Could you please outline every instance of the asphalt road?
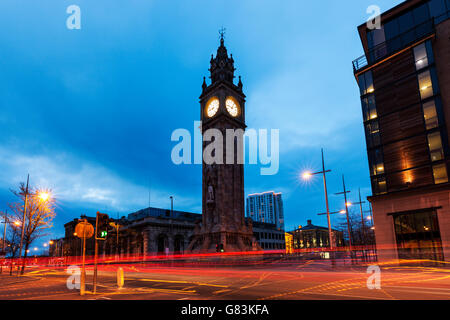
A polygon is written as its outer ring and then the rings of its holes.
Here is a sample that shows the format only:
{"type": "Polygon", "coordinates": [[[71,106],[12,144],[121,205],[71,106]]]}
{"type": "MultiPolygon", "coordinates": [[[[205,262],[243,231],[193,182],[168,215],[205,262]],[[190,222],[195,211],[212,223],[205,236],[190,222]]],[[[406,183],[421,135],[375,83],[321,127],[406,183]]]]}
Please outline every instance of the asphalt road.
{"type": "Polygon", "coordinates": [[[183,300],[272,300],[276,299],[309,300],[361,299],[404,300],[409,299],[432,300],[450,300],[450,268],[408,266],[381,266],[381,289],[368,289],[367,284],[368,274],[365,266],[341,266],[334,268],[319,261],[307,261],[297,264],[267,264],[247,266],[158,267],[141,264],[123,265],[125,277],[124,286],[118,289],[116,271],[118,267],[114,265],[99,267],[97,294],[92,294],[92,267],[87,272],[86,296],[80,296],[78,290],[68,288],[67,283],[69,275],[64,268],[28,267],[24,276],[9,275],[5,270],[0,276],[0,300],[15,299],[61,300],[84,299],[183,300]]]}

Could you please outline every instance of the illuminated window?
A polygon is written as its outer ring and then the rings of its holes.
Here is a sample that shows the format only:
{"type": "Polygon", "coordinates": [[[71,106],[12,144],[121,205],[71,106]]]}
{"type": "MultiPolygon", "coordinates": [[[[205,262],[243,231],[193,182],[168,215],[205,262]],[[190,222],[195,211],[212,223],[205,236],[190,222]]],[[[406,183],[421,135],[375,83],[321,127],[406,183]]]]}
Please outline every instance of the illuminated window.
{"type": "Polygon", "coordinates": [[[448,177],[446,168],[445,164],[439,164],[433,166],[433,172],[434,180],[435,184],[439,184],[448,182],[448,177]]]}
{"type": "Polygon", "coordinates": [[[433,100],[423,104],[423,110],[426,128],[428,130],[435,128],[439,126],[437,114],[436,110],[435,101],[433,100]]]}
{"type": "Polygon", "coordinates": [[[382,155],[381,149],[376,149],[369,152],[369,161],[371,165],[372,170],[371,171],[372,175],[376,175],[383,174],[385,171],[382,155]]]}
{"type": "Polygon", "coordinates": [[[369,148],[372,147],[380,145],[381,141],[380,140],[380,132],[379,128],[378,121],[373,121],[369,123],[368,122],[365,126],[366,130],[366,137],[367,143],[369,148]]]}
{"type": "Polygon", "coordinates": [[[415,59],[416,69],[417,70],[421,69],[429,65],[426,47],[425,42],[414,48],[414,55],[415,59]]]}
{"type": "Polygon", "coordinates": [[[374,194],[382,194],[387,192],[386,180],[385,177],[376,177],[372,178],[372,190],[374,194]]]}
{"type": "Polygon", "coordinates": [[[360,92],[362,96],[363,95],[374,92],[373,80],[371,71],[369,71],[362,74],[358,77],[358,83],[360,88],[360,92]]]}
{"type": "Polygon", "coordinates": [[[421,98],[422,100],[432,96],[433,94],[433,90],[430,72],[428,69],[427,71],[423,72],[418,75],[419,87],[421,98]]]}
{"type": "Polygon", "coordinates": [[[377,118],[377,113],[374,95],[370,95],[362,99],[363,116],[364,120],[365,121],[372,120],[377,118]]]}
{"type": "Polygon", "coordinates": [[[439,131],[428,135],[428,141],[431,159],[433,162],[436,161],[442,160],[444,157],[441,138],[439,131]]]}

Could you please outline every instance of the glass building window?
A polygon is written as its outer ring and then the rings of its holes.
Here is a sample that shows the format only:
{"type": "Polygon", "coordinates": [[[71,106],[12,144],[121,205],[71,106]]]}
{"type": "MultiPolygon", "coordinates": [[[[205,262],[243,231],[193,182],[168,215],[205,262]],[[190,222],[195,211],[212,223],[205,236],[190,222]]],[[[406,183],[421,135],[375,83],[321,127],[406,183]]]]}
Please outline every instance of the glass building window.
{"type": "Polygon", "coordinates": [[[377,175],[385,173],[384,172],[384,166],[382,154],[381,149],[376,149],[369,152],[369,160],[371,167],[371,172],[373,176],[377,175]]]}
{"type": "Polygon", "coordinates": [[[370,51],[370,55],[369,57],[371,62],[378,60],[378,59],[383,57],[387,54],[386,39],[385,40],[384,25],[383,27],[382,25],[380,29],[375,29],[369,32],[368,32],[367,36],[368,40],[368,44],[370,51]]]}
{"type": "Polygon", "coordinates": [[[380,145],[381,141],[380,136],[380,132],[379,128],[378,121],[375,121],[368,123],[365,125],[366,133],[366,138],[368,145],[369,148],[374,147],[380,145]]]}
{"type": "Polygon", "coordinates": [[[444,155],[442,146],[442,142],[440,134],[440,132],[433,132],[435,133],[428,134],[428,141],[430,153],[431,161],[438,161],[443,159],[444,155]]]}
{"type": "Polygon", "coordinates": [[[421,69],[427,66],[428,66],[429,62],[428,61],[427,52],[425,42],[414,48],[414,55],[415,59],[416,69],[417,70],[421,69]]]}
{"type": "Polygon", "coordinates": [[[398,215],[394,215],[394,226],[398,251],[398,255],[400,259],[421,259],[443,261],[443,254],[441,238],[439,229],[437,216],[436,212],[431,210],[428,212],[420,212],[398,215]]]}
{"type": "Polygon", "coordinates": [[[361,95],[365,95],[365,94],[374,92],[373,80],[371,71],[369,71],[362,74],[358,77],[358,82],[360,89],[360,91],[361,95]]]}
{"type": "Polygon", "coordinates": [[[433,89],[430,71],[428,70],[423,72],[418,75],[419,88],[421,97],[422,100],[432,96],[433,94],[433,89]]]}
{"type": "Polygon", "coordinates": [[[425,124],[427,130],[429,130],[435,128],[439,126],[438,118],[436,110],[435,102],[436,101],[432,100],[423,104],[423,109],[425,124]]]}
{"type": "Polygon", "coordinates": [[[439,184],[448,182],[448,178],[446,166],[445,164],[436,164],[438,165],[433,165],[433,175],[435,184],[439,184]]]}
{"type": "MultiPolygon", "coordinates": [[[[450,8],[446,8],[446,5],[445,0],[432,0],[427,4],[429,4],[430,14],[435,18],[435,22],[436,24],[441,22],[445,20],[447,17],[446,13],[450,8]]],[[[447,0],[447,5],[449,5],[449,1],[447,0]]]]}
{"type": "Polygon", "coordinates": [[[375,99],[374,95],[370,95],[362,99],[363,117],[365,122],[366,121],[378,118],[377,117],[377,113],[376,108],[375,99]]]}
{"type": "Polygon", "coordinates": [[[374,194],[382,194],[387,192],[386,181],[385,177],[376,177],[372,178],[372,190],[374,194]]]}

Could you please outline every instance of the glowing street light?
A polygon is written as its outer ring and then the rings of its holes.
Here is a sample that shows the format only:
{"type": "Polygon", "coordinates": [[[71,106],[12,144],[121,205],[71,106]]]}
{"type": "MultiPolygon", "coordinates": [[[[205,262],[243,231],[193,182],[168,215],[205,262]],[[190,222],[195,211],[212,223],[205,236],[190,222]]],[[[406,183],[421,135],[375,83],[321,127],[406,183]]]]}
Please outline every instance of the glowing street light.
{"type": "Polygon", "coordinates": [[[312,173],[308,171],[303,173],[302,176],[304,180],[308,180],[312,178],[312,176],[322,174],[323,176],[324,189],[326,206],[326,211],[328,226],[329,239],[330,249],[333,249],[333,242],[331,224],[330,218],[330,214],[328,198],[327,190],[326,177],[326,173],[328,173],[332,171],[330,170],[325,170],[324,159],[323,149],[321,149],[322,159],[322,171],[312,173]]]}
{"type": "Polygon", "coordinates": [[[40,192],[38,195],[39,198],[43,201],[47,201],[50,197],[49,193],[47,192],[40,192]]]}
{"type": "Polygon", "coordinates": [[[305,180],[310,180],[312,176],[313,175],[309,172],[305,172],[302,174],[302,178],[305,180]]]}
{"type": "Polygon", "coordinates": [[[21,224],[21,222],[19,221],[15,221],[14,224],[16,226],[20,226],[21,224]]]}

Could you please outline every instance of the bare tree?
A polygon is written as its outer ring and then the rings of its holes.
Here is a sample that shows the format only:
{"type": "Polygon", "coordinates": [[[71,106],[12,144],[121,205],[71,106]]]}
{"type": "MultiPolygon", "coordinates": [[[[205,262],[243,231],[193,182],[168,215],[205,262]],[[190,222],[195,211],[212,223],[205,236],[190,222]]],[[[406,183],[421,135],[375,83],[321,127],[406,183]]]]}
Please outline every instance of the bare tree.
{"type": "Polygon", "coordinates": [[[55,216],[55,210],[53,198],[49,197],[50,191],[44,191],[34,188],[29,188],[27,193],[27,189],[24,183],[20,183],[18,190],[11,190],[11,192],[20,200],[9,205],[13,212],[12,216],[15,221],[19,221],[21,225],[18,229],[18,234],[21,238],[22,224],[24,224],[23,244],[24,246],[24,258],[21,273],[23,274],[25,265],[25,261],[27,257],[28,250],[33,241],[46,235],[45,231],[52,227],[52,221],[55,216]],[[25,220],[23,222],[23,217],[26,193],[27,195],[27,204],[25,220]]]}
{"type": "Polygon", "coordinates": [[[16,255],[18,252],[20,244],[20,227],[14,224],[9,224],[8,229],[5,242],[6,242],[6,253],[9,254],[12,259],[16,257],[16,255]]]}

